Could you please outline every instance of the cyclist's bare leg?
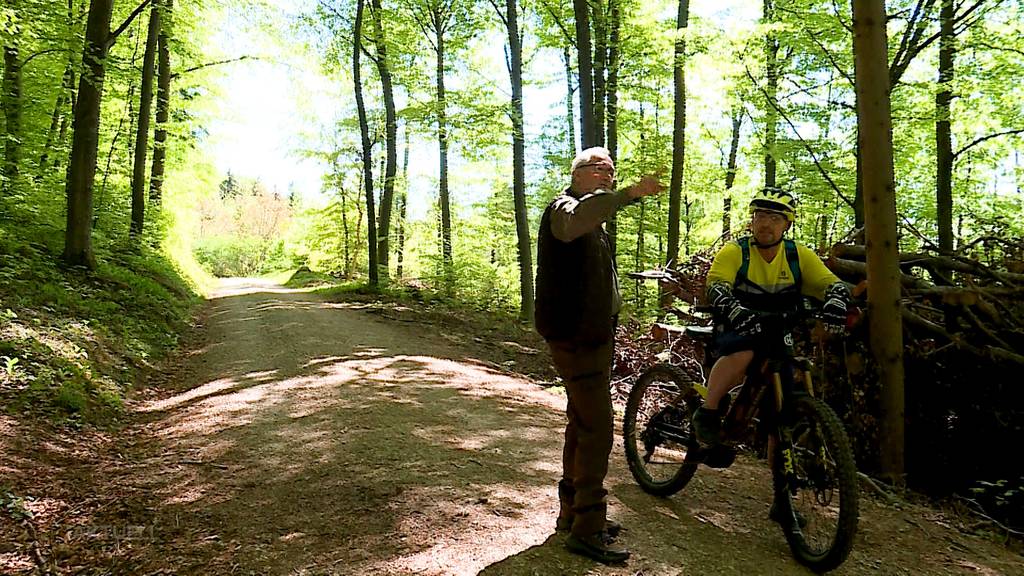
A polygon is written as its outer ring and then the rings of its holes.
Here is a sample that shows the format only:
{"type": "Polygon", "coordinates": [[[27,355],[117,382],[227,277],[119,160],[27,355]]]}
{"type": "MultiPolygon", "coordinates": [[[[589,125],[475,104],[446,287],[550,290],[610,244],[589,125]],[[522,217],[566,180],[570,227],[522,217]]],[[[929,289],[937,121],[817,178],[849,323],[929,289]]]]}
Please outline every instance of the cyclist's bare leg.
{"type": "Polygon", "coordinates": [[[711,410],[717,410],[720,402],[728,391],[740,383],[754,355],[754,351],[746,350],[724,356],[718,359],[712,369],[708,379],[708,395],[704,403],[705,408],[711,410]]]}

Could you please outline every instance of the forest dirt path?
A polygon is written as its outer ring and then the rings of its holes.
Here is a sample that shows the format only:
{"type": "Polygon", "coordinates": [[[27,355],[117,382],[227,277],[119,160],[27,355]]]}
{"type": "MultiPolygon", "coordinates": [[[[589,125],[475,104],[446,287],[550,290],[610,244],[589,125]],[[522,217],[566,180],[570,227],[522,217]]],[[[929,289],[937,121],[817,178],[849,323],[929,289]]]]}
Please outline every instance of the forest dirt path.
{"type": "MultiPolygon", "coordinates": [[[[565,396],[500,370],[460,345],[460,337],[431,324],[399,321],[371,313],[358,303],[333,303],[315,295],[255,281],[226,281],[208,306],[202,338],[133,408],[139,418],[123,463],[102,480],[120,485],[121,504],[107,511],[109,521],[146,530],[119,543],[107,569],[117,574],[482,574],[541,575],[808,574],[792,558],[780,531],[766,519],[771,481],[764,463],[745,457],[724,472],[702,469],[687,489],[668,500],[642,493],[627,471],[619,438],[615,445],[608,482],[611,515],[626,525],[622,538],[634,554],[626,566],[604,567],[564,551],[564,536],[553,534],[565,396]]],[[[1024,574],[1024,558],[994,543],[955,531],[939,513],[926,508],[884,506],[865,494],[856,549],[838,574],[1024,574]]]]}

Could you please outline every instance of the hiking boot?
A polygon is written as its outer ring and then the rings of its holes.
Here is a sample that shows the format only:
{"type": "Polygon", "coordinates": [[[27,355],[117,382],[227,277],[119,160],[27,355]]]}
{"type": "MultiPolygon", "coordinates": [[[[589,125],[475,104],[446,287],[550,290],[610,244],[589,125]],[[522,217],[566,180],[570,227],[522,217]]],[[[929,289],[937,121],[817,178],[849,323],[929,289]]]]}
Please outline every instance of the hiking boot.
{"type": "MultiPolygon", "coordinates": [[[[606,519],[604,527],[604,531],[612,538],[616,538],[622,529],[621,524],[611,519],[606,519]]],[[[556,521],[556,532],[566,532],[570,530],[574,519],[572,516],[559,516],[556,521]]]]}
{"type": "Polygon", "coordinates": [[[617,564],[625,562],[630,556],[630,552],[620,545],[615,544],[612,537],[604,530],[596,533],[584,536],[579,536],[575,534],[570,534],[566,541],[565,546],[570,552],[590,558],[603,564],[617,564]]]}
{"type": "Polygon", "coordinates": [[[694,413],[692,420],[692,428],[695,436],[700,445],[705,448],[710,448],[720,444],[721,428],[721,418],[718,410],[709,410],[703,407],[699,407],[694,413]]]}
{"type": "MultiPolygon", "coordinates": [[[[774,499],[768,515],[769,519],[779,524],[784,528],[792,520],[785,512],[783,506],[779,505],[777,500],[774,499]]],[[[794,510],[793,513],[796,517],[797,523],[800,529],[806,528],[807,522],[806,518],[798,511],[794,510]]]]}

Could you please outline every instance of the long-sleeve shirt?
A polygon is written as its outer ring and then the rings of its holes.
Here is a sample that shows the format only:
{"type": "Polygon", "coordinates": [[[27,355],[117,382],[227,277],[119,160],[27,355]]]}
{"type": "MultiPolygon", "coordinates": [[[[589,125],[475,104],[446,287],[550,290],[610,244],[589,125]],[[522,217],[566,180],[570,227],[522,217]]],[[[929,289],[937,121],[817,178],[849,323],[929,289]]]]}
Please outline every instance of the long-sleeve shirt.
{"type": "MultiPolygon", "coordinates": [[[[550,214],[550,225],[552,234],[560,241],[568,243],[600,227],[603,241],[609,242],[601,225],[612,217],[618,209],[630,202],[631,198],[623,191],[598,190],[578,197],[574,196],[571,189],[567,189],[563,194],[554,200],[550,214]]],[[[622,309],[622,299],[620,294],[617,274],[613,257],[612,268],[612,313],[616,314],[622,309]]]]}

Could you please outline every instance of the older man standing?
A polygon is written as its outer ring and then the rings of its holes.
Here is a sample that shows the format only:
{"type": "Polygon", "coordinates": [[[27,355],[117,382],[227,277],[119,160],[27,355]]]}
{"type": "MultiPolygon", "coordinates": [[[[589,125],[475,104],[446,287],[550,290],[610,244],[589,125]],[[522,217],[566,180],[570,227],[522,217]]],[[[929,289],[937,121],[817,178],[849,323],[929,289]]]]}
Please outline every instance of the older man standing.
{"type": "Polygon", "coordinates": [[[571,163],[571,185],[546,208],[541,220],[538,241],[537,291],[535,317],[536,329],[547,341],[556,368],[563,380],[568,399],[562,477],[558,487],[560,507],[555,529],[571,531],[565,545],[569,550],[604,563],[619,563],[629,558],[629,551],[614,542],[619,526],[606,518],[606,491],[603,485],[613,440],[613,416],[609,388],[616,319],[621,306],[616,268],[608,237],[602,225],[621,207],[641,197],[659,193],[663,188],[655,177],[646,177],[636,184],[616,191],[614,164],[607,149],[596,147],[581,151],[571,163]]]}

